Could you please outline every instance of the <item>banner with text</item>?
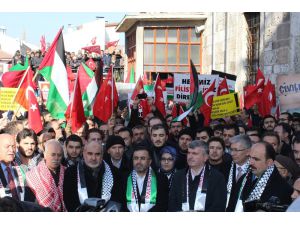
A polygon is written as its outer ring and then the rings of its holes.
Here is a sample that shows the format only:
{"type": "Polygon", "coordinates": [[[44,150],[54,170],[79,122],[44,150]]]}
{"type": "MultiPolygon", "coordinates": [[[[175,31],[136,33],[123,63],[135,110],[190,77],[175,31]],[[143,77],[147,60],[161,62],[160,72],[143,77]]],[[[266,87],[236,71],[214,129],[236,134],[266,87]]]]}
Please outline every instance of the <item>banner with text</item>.
{"type": "Polygon", "coordinates": [[[19,105],[16,101],[12,104],[12,101],[16,93],[17,89],[18,88],[2,88],[4,87],[0,88],[0,110],[6,111],[11,110],[13,111],[18,109],[19,105]]]}
{"type": "MultiPolygon", "coordinates": [[[[176,74],[175,72],[174,77],[174,102],[179,103],[183,103],[188,104],[190,101],[190,74],[176,74]]],[[[220,83],[218,82],[219,76],[217,75],[206,75],[200,74],[199,76],[198,74],[199,84],[199,92],[204,92],[213,82],[213,81],[217,79],[216,84],[220,83]]],[[[218,86],[217,84],[216,89],[217,91],[218,86]]]]}
{"type": "Polygon", "coordinates": [[[213,97],[213,101],[211,115],[211,119],[216,119],[223,118],[235,115],[240,114],[239,100],[238,93],[230,93],[230,94],[219,96],[215,96],[213,97]]]}
{"type": "Polygon", "coordinates": [[[300,74],[294,74],[296,75],[291,75],[285,76],[281,75],[277,77],[276,93],[278,93],[278,95],[280,103],[280,108],[281,112],[287,111],[292,112],[300,112],[300,74]]]}

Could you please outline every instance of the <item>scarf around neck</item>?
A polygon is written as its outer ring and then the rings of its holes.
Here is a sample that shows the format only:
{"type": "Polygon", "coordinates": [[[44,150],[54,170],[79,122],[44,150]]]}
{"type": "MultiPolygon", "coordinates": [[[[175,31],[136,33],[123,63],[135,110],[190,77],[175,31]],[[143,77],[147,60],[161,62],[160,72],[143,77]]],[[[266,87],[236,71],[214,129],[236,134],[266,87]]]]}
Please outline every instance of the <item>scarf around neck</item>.
{"type": "Polygon", "coordinates": [[[146,212],[150,210],[151,208],[155,206],[157,198],[157,180],[156,176],[154,172],[150,167],[146,175],[143,187],[143,190],[140,197],[144,197],[144,201],[140,202],[139,203],[138,196],[137,177],[137,173],[134,169],[132,172],[128,177],[127,181],[126,196],[127,204],[127,208],[132,212],[146,212]]]}
{"type": "Polygon", "coordinates": [[[254,188],[250,194],[248,198],[245,202],[251,202],[249,201],[259,200],[264,191],[266,186],[268,182],[270,177],[272,174],[274,170],[274,165],[272,165],[268,167],[268,168],[259,179],[257,183],[256,183],[254,188]]]}
{"type": "MultiPolygon", "coordinates": [[[[112,172],[108,164],[103,160],[104,166],[105,171],[101,182],[102,182],[102,189],[101,198],[105,200],[105,204],[109,201],[111,197],[111,193],[114,181],[112,172]]],[[[89,198],[88,196],[85,178],[83,161],[80,161],[77,166],[77,182],[79,199],[81,204],[83,204],[85,199],[89,198]]]]}

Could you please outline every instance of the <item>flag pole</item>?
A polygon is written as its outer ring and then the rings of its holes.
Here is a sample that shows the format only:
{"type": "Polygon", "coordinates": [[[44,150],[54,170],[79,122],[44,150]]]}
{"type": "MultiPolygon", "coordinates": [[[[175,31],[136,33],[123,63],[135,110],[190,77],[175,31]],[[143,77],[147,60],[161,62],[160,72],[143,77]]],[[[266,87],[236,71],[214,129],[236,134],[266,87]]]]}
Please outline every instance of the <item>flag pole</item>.
{"type": "Polygon", "coordinates": [[[112,65],[112,79],[111,77],[112,81],[111,79],[112,85],[111,84],[112,89],[111,93],[112,105],[112,112],[111,117],[112,117],[114,109],[114,81],[113,83],[114,79],[114,65],[112,65]]]}

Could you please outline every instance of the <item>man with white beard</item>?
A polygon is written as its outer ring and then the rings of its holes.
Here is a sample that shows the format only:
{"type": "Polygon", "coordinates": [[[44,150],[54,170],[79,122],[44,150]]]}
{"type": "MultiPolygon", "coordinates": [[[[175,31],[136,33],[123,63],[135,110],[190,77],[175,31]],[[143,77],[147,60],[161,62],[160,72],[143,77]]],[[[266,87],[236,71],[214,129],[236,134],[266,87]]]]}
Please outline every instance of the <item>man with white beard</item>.
{"type": "Polygon", "coordinates": [[[63,187],[64,179],[65,167],[61,165],[61,161],[63,156],[63,150],[60,143],[56,140],[52,139],[47,141],[45,146],[44,159],[38,165],[28,172],[26,174],[26,183],[27,185],[25,193],[25,200],[29,201],[33,201],[37,202],[40,206],[48,207],[54,211],[66,211],[65,205],[63,201],[63,187]]]}

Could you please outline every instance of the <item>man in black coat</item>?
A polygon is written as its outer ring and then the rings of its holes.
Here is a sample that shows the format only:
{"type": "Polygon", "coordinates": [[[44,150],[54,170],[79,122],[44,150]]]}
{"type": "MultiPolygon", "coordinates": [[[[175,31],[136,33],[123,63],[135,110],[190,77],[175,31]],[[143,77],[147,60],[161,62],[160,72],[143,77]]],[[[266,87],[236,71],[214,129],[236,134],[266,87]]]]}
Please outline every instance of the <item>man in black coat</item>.
{"type": "Polygon", "coordinates": [[[224,176],[219,172],[205,163],[208,157],[208,144],[202,141],[196,140],[190,143],[188,148],[187,159],[188,168],[180,170],[175,173],[173,183],[170,192],[169,204],[168,211],[203,211],[218,212],[225,211],[226,203],[226,186],[224,176]]]}
{"type": "Polygon", "coordinates": [[[103,159],[103,150],[102,145],[97,142],[94,141],[87,143],[83,151],[83,159],[85,160],[79,162],[76,166],[72,166],[67,169],[65,173],[63,192],[64,200],[66,207],[68,211],[74,211],[88,198],[99,198],[104,199],[106,203],[111,200],[112,201],[121,202],[120,196],[122,192],[121,176],[117,169],[108,165],[103,159]]]}
{"type": "Polygon", "coordinates": [[[107,152],[104,155],[104,159],[108,164],[110,167],[114,167],[122,173],[128,173],[130,169],[130,164],[124,153],[125,147],[125,143],[122,137],[113,135],[109,136],[107,141],[106,144],[106,148],[107,152]]]}
{"type": "Polygon", "coordinates": [[[168,208],[168,182],[167,177],[159,173],[156,173],[150,166],[152,162],[151,154],[148,146],[142,143],[134,146],[133,159],[133,170],[129,174],[124,177],[125,189],[123,195],[123,211],[138,212],[166,212],[168,208]]]}
{"type": "Polygon", "coordinates": [[[278,171],[274,165],[275,154],[276,154],[273,148],[269,143],[263,142],[259,142],[251,147],[250,156],[250,164],[251,172],[245,175],[246,177],[246,181],[242,191],[241,198],[244,204],[244,211],[255,211],[257,210],[251,203],[258,201],[262,203],[269,202],[271,198],[276,198],[280,200],[279,205],[291,204],[291,195],[293,191],[292,187],[281,177],[278,171]]]}

